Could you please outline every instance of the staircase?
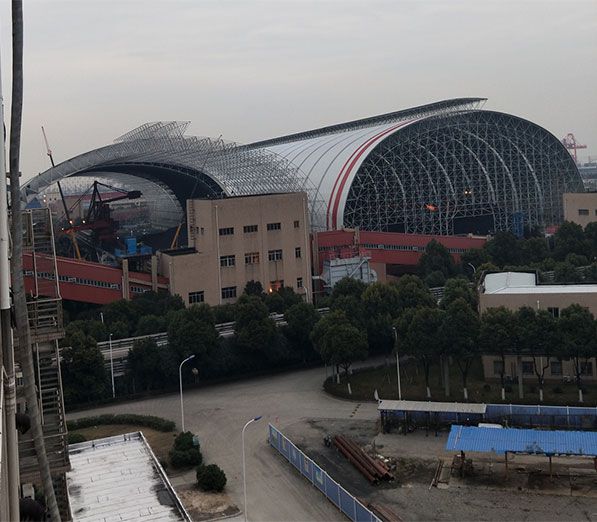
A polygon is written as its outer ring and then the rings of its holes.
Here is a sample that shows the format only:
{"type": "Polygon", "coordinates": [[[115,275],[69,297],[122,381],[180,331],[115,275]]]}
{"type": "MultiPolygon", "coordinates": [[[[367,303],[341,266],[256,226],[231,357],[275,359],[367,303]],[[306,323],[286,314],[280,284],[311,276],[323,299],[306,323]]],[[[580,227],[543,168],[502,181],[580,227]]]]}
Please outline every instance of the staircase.
{"type": "MultiPolygon", "coordinates": [[[[67,432],[63,399],[58,340],[64,336],[61,298],[59,291],[52,222],[49,209],[31,209],[23,211],[24,239],[24,259],[30,255],[33,275],[33,288],[28,288],[28,315],[31,334],[31,340],[36,372],[36,387],[46,450],[52,473],[57,500],[63,521],[71,519],[66,483],[65,472],[70,469],[67,438],[67,432]]],[[[31,482],[40,485],[39,469],[31,431],[19,437],[19,451],[21,483],[31,482]]]]}

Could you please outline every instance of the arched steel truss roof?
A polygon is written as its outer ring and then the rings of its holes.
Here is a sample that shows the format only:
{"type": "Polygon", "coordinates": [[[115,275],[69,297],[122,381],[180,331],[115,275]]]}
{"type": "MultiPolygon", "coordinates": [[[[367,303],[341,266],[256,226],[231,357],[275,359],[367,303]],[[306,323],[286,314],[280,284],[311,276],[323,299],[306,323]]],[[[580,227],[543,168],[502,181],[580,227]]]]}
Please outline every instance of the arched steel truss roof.
{"type": "Polygon", "coordinates": [[[257,143],[249,146],[271,151],[298,167],[309,182],[317,188],[318,197],[326,202],[325,213],[318,219],[326,228],[359,227],[366,230],[401,231],[410,233],[445,234],[472,232],[485,233],[498,230],[521,230],[523,226],[557,224],[563,220],[562,192],[583,190],[582,181],[572,158],[556,137],[537,125],[512,115],[478,109],[483,99],[451,100],[451,102],[377,117],[362,121],[257,143]]]}
{"type": "Polygon", "coordinates": [[[161,122],[146,124],[118,138],[114,144],[88,152],[64,162],[34,178],[22,189],[28,198],[64,177],[100,172],[125,173],[147,178],[167,185],[183,206],[190,197],[209,197],[302,191],[309,195],[312,226],[317,229],[348,227],[359,227],[369,230],[394,230],[415,233],[442,234],[512,229],[524,225],[558,224],[563,219],[562,192],[583,191],[582,182],[573,160],[557,138],[541,127],[518,117],[480,109],[484,98],[460,98],[241,146],[223,141],[184,135],[189,122],[161,122]]]}

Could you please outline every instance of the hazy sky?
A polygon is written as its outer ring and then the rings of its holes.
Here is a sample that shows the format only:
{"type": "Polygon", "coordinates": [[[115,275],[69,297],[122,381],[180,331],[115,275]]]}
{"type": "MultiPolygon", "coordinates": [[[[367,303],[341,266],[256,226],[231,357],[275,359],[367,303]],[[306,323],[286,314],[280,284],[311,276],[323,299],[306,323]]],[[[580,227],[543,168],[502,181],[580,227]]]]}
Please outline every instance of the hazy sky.
{"type": "MultiPolygon", "coordinates": [[[[24,0],[25,46],[25,89],[22,168],[26,178],[49,167],[39,127],[44,124],[57,162],[108,143],[121,134],[145,122],[159,120],[191,120],[191,133],[247,142],[453,97],[474,96],[490,98],[485,107],[512,113],[534,121],[560,137],[571,131],[590,148],[580,154],[597,158],[597,0],[516,0],[321,1],[145,0],[24,0]]],[[[3,88],[7,114],[10,106],[10,0],[0,0],[3,88]]]]}

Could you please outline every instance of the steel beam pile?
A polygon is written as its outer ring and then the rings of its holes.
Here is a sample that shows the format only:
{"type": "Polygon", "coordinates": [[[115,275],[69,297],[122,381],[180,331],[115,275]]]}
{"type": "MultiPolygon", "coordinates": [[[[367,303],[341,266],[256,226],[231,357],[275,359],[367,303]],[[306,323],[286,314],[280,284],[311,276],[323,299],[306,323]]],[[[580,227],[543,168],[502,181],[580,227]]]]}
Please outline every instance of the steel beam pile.
{"type": "Polygon", "coordinates": [[[336,435],[333,439],[333,443],[344,456],[365,476],[370,483],[376,484],[381,480],[393,480],[394,476],[390,472],[388,468],[380,461],[371,457],[359,446],[351,438],[340,435],[336,435]]]}

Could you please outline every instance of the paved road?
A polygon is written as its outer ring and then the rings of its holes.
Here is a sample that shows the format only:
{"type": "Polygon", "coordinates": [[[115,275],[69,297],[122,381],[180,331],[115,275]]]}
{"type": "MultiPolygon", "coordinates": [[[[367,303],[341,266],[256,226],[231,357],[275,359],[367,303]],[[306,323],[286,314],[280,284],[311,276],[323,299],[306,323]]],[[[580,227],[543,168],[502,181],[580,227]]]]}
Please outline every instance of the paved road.
{"type": "MultiPolygon", "coordinates": [[[[248,514],[252,521],[325,521],[346,520],[333,506],[266,444],[267,424],[271,422],[281,429],[302,420],[327,418],[368,420],[377,418],[376,403],[364,403],[354,412],[356,403],[332,398],[323,392],[324,368],[317,368],[278,376],[262,378],[185,392],[185,428],[199,434],[205,459],[209,463],[216,463],[224,469],[228,478],[227,490],[235,503],[242,508],[243,504],[242,485],[241,430],[247,419],[263,414],[263,419],[247,428],[246,438],[248,514]]],[[[136,402],[117,405],[73,414],[72,418],[110,412],[123,412],[156,415],[173,420],[180,424],[179,395],[168,395],[136,402]]]]}

